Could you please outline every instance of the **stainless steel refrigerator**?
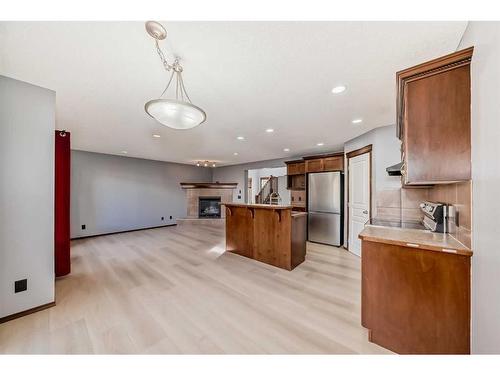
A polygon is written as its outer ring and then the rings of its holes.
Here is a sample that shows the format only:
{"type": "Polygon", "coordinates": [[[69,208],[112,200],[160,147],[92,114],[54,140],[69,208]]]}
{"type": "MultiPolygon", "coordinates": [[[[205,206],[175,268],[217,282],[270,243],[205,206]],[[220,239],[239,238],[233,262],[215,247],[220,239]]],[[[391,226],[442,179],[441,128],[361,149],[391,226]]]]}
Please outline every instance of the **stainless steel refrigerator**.
{"type": "Polygon", "coordinates": [[[343,174],[340,172],[322,172],[318,173],[308,173],[308,240],[314,242],[337,246],[342,245],[343,235],[343,174]]]}

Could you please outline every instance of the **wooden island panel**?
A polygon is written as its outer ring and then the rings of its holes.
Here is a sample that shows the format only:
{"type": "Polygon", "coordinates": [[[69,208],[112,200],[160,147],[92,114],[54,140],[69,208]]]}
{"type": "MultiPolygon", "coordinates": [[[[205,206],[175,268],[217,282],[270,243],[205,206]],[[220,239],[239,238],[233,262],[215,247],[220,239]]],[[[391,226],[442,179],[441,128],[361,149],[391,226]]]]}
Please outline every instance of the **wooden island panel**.
{"type": "Polygon", "coordinates": [[[231,208],[226,207],[226,232],[238,234],[226,239],[226,250],[230,251],[242,256],[251,257],[253,256],[252,249],[253,227],[252,223],[253,219],[252,217],[253,211],[246,209],[231,208]],[[232,217],[232,220],[227,220],[228,217],[232,217]]]}
{"type": "Polygon", "coordinates": [[[292,206],[251,205],[243,204],[226,204],[226,250],[249,258],[287,270],[291,270],[305,260],[306,238],[306,221],[307,213],[292,213],[292,206]]]}

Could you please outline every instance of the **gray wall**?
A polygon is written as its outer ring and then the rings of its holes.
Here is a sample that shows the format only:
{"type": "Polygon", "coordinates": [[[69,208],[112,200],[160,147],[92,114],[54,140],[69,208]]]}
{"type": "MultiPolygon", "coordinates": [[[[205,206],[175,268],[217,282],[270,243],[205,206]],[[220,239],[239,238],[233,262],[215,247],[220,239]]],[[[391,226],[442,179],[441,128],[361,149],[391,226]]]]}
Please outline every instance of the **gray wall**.
{"type": "MultiPolygon", "coordinates": [[[[344,146],[344,153],[356,150],[368,145],[372,144],[372,216],[376,217],[376,192],[391,189],[397,189],[401,187],[401,180],[399,176],[387,176],[386,168],[401,161],[400,142],[396,135],[395,125],[389,125],[374,129],[355,138],[346,142],[344,146]]],[[[344,244],[347,245],[347,214],[344,214],[344,244]]],[[[348,179],[346,177],[344,181],[345,191],[347,193],[348,179]]],[[[347,213],[347,195],[345,193],[345,203],[344,212],[347,213]]],[[[345,162],[346,170],[348,165],[346,157],[345,162]]]]}
{"type": "MultiPolygon", "coordinates": [[[[372,192],[395,188],[393,189],[401,188],[401,180],[399,176],[389,176],[386,171],[386,167],[401,162],[401,154],[400,150],[401,142],[396,136],[395,125],[389,125],[374,129],[364,134],[345,143],[344,148],[345,153],[361,148],[372,143],[372,192]]],[[[347,168],[347,158],[345,161],[347,168]]]]}
{"type": "Polygon", "coordinates": [[[475,46],[471,65],[472,97],[471,105],[473,202],[472,211],[472,242],[474,254],[472,258],[472,353],[500,353],[500,291],[498,287],[498,275],[500,268],[500,253],[498,235],[498,214],[500,210],[500,165],[498,153],[500,148],[500,22],[470,22],[459,47],[459,49],[475,46]]]}
{"type": "Polygon", "coordinates": [[[0,318],[54,301],[54,141],[55,119],[55,92],[50,90],[2,76],[0,76],[0,318]],[[14,295],[14,281],[27,278],[28,290],[14,295]]]}
{"type": "Polygon", "coordinates": [[[165,225],[174,224],[176,218],[186,217],[186,205],[185,192],[180,188],[179,182],[208,182],[212,180],[212,169],[187,165],[72,150],[71,156],[71,238],[165,225]],[[86,224],[86,230],[81,229],[82,224],[86,224]]]}
{"type": "Polygon", "coordinates": [[[274,159],[272,160],[268,160],[250,163],[215,168],[213,171],[213,182],[236,182],[238,185],[233,194],[233,201],[243,203],[245,202],[245,196],[246,182],[248,174],[248,170],[254,169],[282,167],[285,166],[284,162],[290,159],[274,159]]]}

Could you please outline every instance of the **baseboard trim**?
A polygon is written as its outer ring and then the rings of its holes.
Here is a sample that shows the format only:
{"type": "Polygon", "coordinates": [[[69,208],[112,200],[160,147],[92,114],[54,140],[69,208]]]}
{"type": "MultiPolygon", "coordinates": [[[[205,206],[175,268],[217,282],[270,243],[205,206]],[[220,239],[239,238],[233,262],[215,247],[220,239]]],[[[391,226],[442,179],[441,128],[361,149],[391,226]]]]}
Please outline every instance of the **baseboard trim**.
{"type": "Polygon", "coordinates": [[[167,227],[176,226],[177,224],[175,223],[173,224],[169,224],[158,226],[142,228],[128,230],[113,232],[91,235],[81,237],[77,237],[71,238],[71,240],[75,240],[91,238],[95,237],[111,235],[116,234],[132,232],[144,230],[154,229],[167,227]]]}
{"type": "Polygon", "coordinates": [[[0,318],[0,324],[19,318],[28,315],[47,309],[55,306],[56,305],[55,301],[50,303],[49,303],[32,308],[24,311],[13,314],[0,318]]]}

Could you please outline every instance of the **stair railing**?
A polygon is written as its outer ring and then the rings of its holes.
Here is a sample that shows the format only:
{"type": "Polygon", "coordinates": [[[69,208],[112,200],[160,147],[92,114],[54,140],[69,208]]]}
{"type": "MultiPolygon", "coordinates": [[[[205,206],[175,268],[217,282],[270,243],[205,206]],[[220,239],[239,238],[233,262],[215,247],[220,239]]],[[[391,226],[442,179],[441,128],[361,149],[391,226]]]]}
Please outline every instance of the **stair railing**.
{"type": "Polygon", "coordinates": [[[278,179],[277,177],[269,176],[271,177],[267,180],[265,184],[256,196],[254,201],[258,204],[277,204],[271,197],[273,193],[277,194],[278,190],[278,179]]]}

